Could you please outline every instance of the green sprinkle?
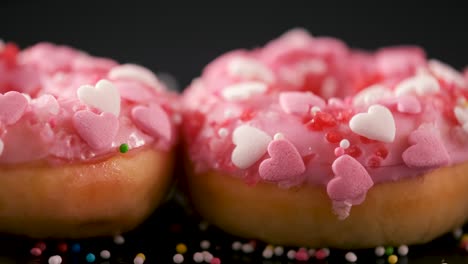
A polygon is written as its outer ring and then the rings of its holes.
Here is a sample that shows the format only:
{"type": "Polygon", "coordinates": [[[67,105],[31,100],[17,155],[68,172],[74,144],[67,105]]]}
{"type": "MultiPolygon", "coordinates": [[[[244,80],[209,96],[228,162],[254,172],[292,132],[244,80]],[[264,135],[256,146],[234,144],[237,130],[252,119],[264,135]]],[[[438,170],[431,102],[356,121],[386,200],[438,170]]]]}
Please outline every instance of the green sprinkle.
{"type": "Polygon", "coordinates": [[[129,147],[128,144],[124,143],[120,145],[119,150],[121,153],[125,153],[129,151],[129,147]]]}
{"type": "Polygon", "coordinates": [[[385,251],[385,254],[388,255],[392,255],[394,252],[394,248],[392,247],[387,247],[385,251]]]}

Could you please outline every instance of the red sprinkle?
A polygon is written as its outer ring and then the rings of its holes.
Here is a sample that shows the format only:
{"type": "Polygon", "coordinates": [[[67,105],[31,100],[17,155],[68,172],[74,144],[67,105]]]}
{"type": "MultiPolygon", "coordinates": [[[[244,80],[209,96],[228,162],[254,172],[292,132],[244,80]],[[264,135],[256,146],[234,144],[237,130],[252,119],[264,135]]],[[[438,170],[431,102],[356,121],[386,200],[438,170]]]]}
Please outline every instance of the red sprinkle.
{"type": "Polygon", "coordinates": [[[316,251],[315,256],[318,260],[322,260],[326,258],[327,258],[328,255],[326,251],[322,249],[320,249],[316,251]]]}
{"type": "Polygon", "coordinates": [[[379,157],[374,156],[372,157],[368,160],[368,167],[372,168],[376,168],[380,167],[380,162],[381,162],[379,157]]]}
{"type": "Polygon", "coordinates": [[[244,121],[248,121],[252,119],[255,115],[256,114],[254,110],[250,108],[246,108],[248,109],[245,109],[242,113],[239,118],[240,120],[246,122],[244,121]]]}
{"type": "Polygon", "coordinates": [[[326,133],[325,137],[328,142],[332,143],[336,143],[340,142],[343,138],[343,137],[340,132],[336,131],[331,131],[327,133],[326,133]]]}
{"type": "Polygon", "coordinates": [[[334,117],[330,113],[322,112],[321,111],[316,113],[315,114],[310,121],[306,125],[309,129],[317,131],[323,130],[324,128],[337,126],[336,125],[336,121],[334,117]]]}
{"type": "Polygon", "coordinates": [[[306,261],[310,258],[309,257],[307,250],[305,248],[301,248],[296,252],[295,256],[296,260],[301,261],[306,261]]]}
{"type": "Polygon", "coordinates": [[[68,248],[68,245],[66,243],[62,242],[63,243],[59,243],[57,247],[59,251],[63,253],[67,252],[68,248]]]}
{"type": "Polygon", "coordinates": [[[6,63],[7,67],[12,68],[15,66],[16,62],[16,57],[20,50],[18,46],[16,44],[12,43],[6,43],[2,51],[1,53],[0,51],[0,59],[3,59],[6,63]]]}
{"type": "Polygon", "coordinates": [[[213,258],[212,259],[210,263],[211,264],[221,264],[221,260],[219,258],[215,257],[213,258]]]}
{"type": "Polygon", "coordinates": [[[353,145],[351,146],[345,150],[345,153],[355,158],[359,157],[362,153],[361,149],[357,146],[355,145],[353,145]]]}
{"type": "Polygon", "coordinates": [[[354,114],[352,109],[341,109],[335,113],[336,119],[338,121],[343,123],[347,123],[352,118],[353,114],[354,114]]]}
{"type": "Polygon", "coordinates": [[[386,159],[389,153],[387,148],[386,147],[382,145],[383,146],[381,146],[375,151],[375,155],[383,159],[386,159]]]}
{"type": "Polygon", "coordinates": [[[32,248],[30,251],[31,255],[36,256],[40,256],[42,254],[42,250],[36,247],[32,248]]]}

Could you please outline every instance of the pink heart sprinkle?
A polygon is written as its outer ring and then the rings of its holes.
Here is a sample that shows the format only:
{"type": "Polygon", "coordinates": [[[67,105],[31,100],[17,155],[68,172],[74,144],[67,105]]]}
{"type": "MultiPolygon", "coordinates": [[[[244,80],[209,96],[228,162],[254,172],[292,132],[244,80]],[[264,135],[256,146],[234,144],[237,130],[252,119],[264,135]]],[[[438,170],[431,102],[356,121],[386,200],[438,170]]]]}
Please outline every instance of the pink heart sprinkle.
{"type": "Polygon", "coordinates": [[[414,96],[408,95],[410,96],[400,96],[397,101],[397,110],[402,113],[404,113],[417,114],[421,112],[421,105],[418,99],[414,96]]]}
{"type": "Polygon", "coordinates": [[[320,108],[324,108],[326,104],[323,99],[309,92],[282,92],[279,96],[279,102],[284,112],[289,113],[303,115],[308,113],[312,107],[316,106],[320,108]]]}
{"type": "Polygon", "coordinates": [[[358,204],[363,201],[363,197],[373,185],[373,181],[364,167],[354,158],[348,155],[342,155],[336,159],[332,165],[332,169],[335,175],[333,179],[328,182],[327,187],[327,192],[330,198],[335,201],[348,201],[354,204],[358,204]]]}
{"type": "Polygon", "coordinates": [[[156,138],[161,138],[168,142],[172,139],[172,127],[171,122],[168,115],[158,104],[153,104],[148,107],[144,106],[137,106],[133,108],[131,113],[134,123],[144,132],[156,138]]]}
{"type": "Polygon", "coordinates": [[[409,138],[409,142],[412,146],[405,150],[402,155],[403,160],[408,167],[413,168],[420,168],[429,169],[438,167],[448,165],[450,161],[450,157],[443,143],[437,133],[434,127],[422,126],[410,134],[409,138]]]}
{"type": "Polygon", "coordinates": [[[108,112],[104,112],[99,115],[90,111],[86,110],[82,110],[75,113],[73,117],[73,123],[78,133],[82,139],[88,143],[91,148],[99,150],[111,147],[113,141],[118,131],[119,127],[119,121],[114,114],[108,112]]]}
{"type": "Polygon", "coordinates": [[[305,171],[305,166],[301,156],[294,145],[286,139],[278,139],[271,142],[268,146],[268,152],[271,158],[266,159],[260,164],[259,169],[259,174],[262,179],[269,181],[278,181],[289,180],[294,177],[298,176],[305,171]]]}
{"type": "Polygon", "coordinates": [[[12,124],[18,121],[23,115],[25,111],[28,104],[28,100],[20,93],[15,91],[11,91],[4,94],[0,94],[0,121],[8,125],[12,124]]]}

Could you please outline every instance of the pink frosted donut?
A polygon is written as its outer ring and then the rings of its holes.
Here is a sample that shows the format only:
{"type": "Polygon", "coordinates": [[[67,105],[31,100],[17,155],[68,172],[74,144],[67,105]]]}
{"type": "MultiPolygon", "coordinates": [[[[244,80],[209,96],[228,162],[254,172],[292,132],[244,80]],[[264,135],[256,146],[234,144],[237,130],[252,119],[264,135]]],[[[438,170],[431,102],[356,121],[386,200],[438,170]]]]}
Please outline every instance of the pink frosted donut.
{"type": "Polygon", "coordinates": [[[467,70],[464,75],[438,60],[427,59],[423,49],[413,46],[399,46],[383,48],[373,52],[349,49],[341,40],[324,37],[313,37],[303,30],[293,29],[259,49],[229,51],[206,66],[200,78],[195,79],[184,92],[181,106],[183,113],[183,133],[188,160],[187,188],[197,210],[209,221],[234,234],[278,244],[298,246],[356,248],[383,245],[424,243],[464,223],[468,217],[468,112],[468,87],[467,70]]]}
{"type": "Polygon", "coordinates": [[[173,159],[173,148],[177,140],[174,118],[180,121],[180,116],[177,112],[177,96],[165,87],[149,69],[133,64],[119,64],[113,60],[95,57],[66,46],[59,46],[48,43],[40,43],[21,51],[13,43],[0,44],[0,231],[33,237],[56,237],[73,238],[116,234],[130,230],[143,221],[162,200],[169,186],[173,159]]]}

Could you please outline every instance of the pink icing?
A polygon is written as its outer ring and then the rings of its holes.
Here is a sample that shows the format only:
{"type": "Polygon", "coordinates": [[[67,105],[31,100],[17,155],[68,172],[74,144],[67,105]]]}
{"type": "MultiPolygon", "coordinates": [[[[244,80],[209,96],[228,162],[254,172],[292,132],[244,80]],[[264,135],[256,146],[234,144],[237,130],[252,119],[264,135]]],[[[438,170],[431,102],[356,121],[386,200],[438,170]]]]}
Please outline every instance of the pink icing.
{"type": "Polygon", "coordinates": [[[131,149],[146,146],[165,151],[169,150],[177,141],[175,125],[172,121],[178,110],[178,96],[164,87],[150,71],[140,66],[120,64],[110,59],[95,57],[67,46],[59,46],[49,43],[40,43],[21,51],[13,43],[7,43],[0,53],[0,140],[3,150],[0,154],[0,164],[15,164],[43,160],[54,164],[75,161],[88,161],[118,153],[120,144],[127,144],[131,149]],[[155,116],[151,116],[137,109],[157,108],[155,116]]]}
{"type": "Polygon", "coordinates": [[[456,106],[467,109],[468,83],[459,80],[463,75],[437,62],[426,59],[425,53],[421,48],[413,46],[386,47],[375,52],[349,49],[341,40],[322,37],[313,37],[301,29],[290,31],[262,48],[231,51],[208,64],[201,75],[183,93],[181,105],[184,117],[183,130],[190,156],[197,172],[215,170],[243,178],[247,184],[254,184],[259,181],[276,181],[282,188],[303,184],[326,186],[332,190],[329,194],[337,214],[346,217],[351,206],[364,199],[366,191],[374,184],[418,176],[438,167],[457,164],[468,160],[468,117],[459,109],[457,118],[454,113],[456,106]],[[267,135],[261,138],[272,140],[267,152],[263,143],[260,150],[253,142],[252,149],[244,154],[249,161],[248,166],[240,168],[233,163],[231,157],[236,146],[233,142],[233,135],[240,126],[249,126],[267,135]],[[231,100],[222,96],[224,87],[253,80],[263,82],[268,86],[264,92],[249,95],[243,100],[231,100]],[[279,144],[274,138],[279,132],[282,136],[282,140],[293,145],[303,163],[299,162],[289,147],[282,151],[269,148],[274,144],[279,144]],[[332,187],[347,168],[356,170],[347,174],[350,184],[332,187]],[[232,60],[256,61],[247,65],[244,70],[232,71],[232,60]],[[417,76],[424,76],[411,81],[412,86],[396,94],[395,89],[401,82],[417,76]],[[384,86],[380,97],[375,94],[366,97],[365,93],[372,84],[384,86]],[[362,123],[356,115],[368,114],[369,109],[378,110],[362,123]],[[353,104],[353,95],[364,91],[360,104],[353,104]],[[436,87],[426,87],[429,78],[437,79],[436,87]],[[339,146],[344,138],[350,143],[339,146]],[[345,165],[334,166],[341,159],[345,165]],[[305,171],[297,175],[302,169],[300,164],[304,164],[305,171]],[[421,154],[436,151],[437,155],[421,154]],[[431,144],[423,146],[425,142],[435,140],[431,144]],[[292,162],[279,162],[282,158],[292,162]],[[363,194],[355,198],[356,193],[363,194]],[[254,152],[262,155],[253,156],[254,152]]]}

